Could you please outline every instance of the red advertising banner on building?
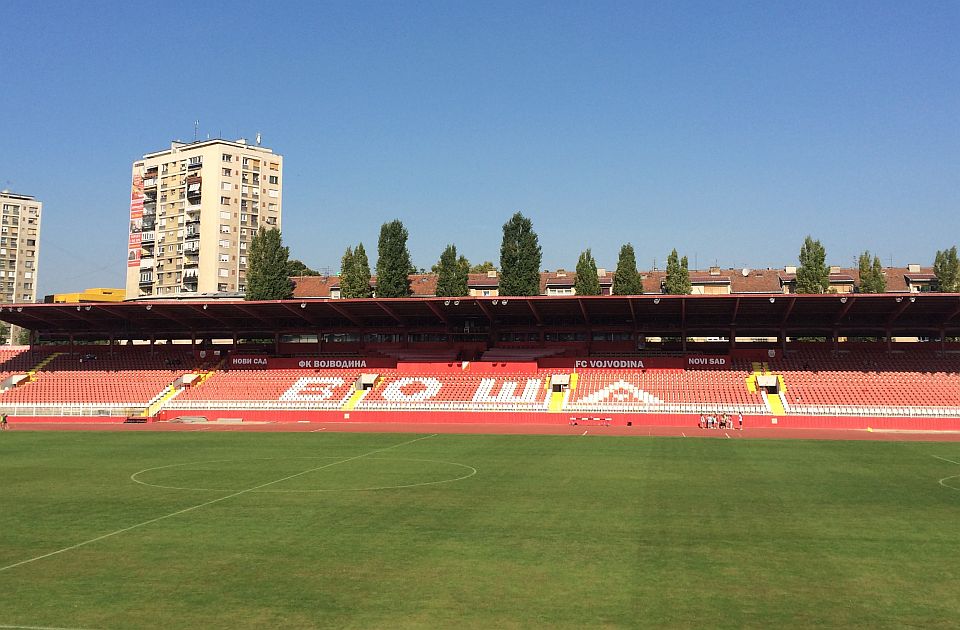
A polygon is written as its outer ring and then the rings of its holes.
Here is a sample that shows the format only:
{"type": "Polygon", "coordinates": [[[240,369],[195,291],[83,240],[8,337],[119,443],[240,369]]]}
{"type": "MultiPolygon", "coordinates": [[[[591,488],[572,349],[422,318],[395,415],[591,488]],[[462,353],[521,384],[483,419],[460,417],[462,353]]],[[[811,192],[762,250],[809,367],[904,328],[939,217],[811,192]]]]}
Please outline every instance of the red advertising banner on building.
{"type": "Polygon", "coordinates": [[[729,367],[730,363],[729,357],[724,355],[691,355],[684,357],[648,357],[626,358],[581,358],[553,357],[541,358],[538,362],[540,368],[600,369],[642,370],[653,369],[721,369],[729,367]]]}
{"type": "Polygon", "coordinates": [[[144,190],[143,179],[140,174],[134,174],[131,191],[130,216],[130,237],[128,249],[128,267],[138,267],[141,255],[141,246],[140,233],[142,229],[142,223],[144,200],[144,190]]]}
{"type": "Polygon", "coordinates": [[[361,358],[344,357],[340,358],[279,357],[271,357],[251,355],[235,355],[230,357],[229,366],[233,369],[339,369],[362,370],[378,368],[391,369],[396,368],[396,359],[387,357],[361,358]]]}

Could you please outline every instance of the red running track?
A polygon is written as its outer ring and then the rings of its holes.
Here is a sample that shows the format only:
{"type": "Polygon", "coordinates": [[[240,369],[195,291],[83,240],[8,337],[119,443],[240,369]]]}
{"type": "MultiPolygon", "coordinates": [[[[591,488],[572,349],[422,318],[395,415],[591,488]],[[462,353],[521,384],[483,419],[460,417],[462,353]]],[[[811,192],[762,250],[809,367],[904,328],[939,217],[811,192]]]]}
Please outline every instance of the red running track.
{"type": "Polygon", "coordinates": [[[73,430],[243,432],[366,432],[391,433],[501,434],[595,436],[622,436],[733,439],[874,440],[897,441],[960,441],[960,431],[899,431],[848,429],[767,427],[749,427],[743,430],[703,429],[679,426],[601,426],[549,424],[442,423],[404,422],[311,422],[307,423],[269,422],[236,424],[151,422],[146,424],[124,424],[115,420],[105,422],[38,422],[10,423],[10,429],[16,431],[73,430]]]}

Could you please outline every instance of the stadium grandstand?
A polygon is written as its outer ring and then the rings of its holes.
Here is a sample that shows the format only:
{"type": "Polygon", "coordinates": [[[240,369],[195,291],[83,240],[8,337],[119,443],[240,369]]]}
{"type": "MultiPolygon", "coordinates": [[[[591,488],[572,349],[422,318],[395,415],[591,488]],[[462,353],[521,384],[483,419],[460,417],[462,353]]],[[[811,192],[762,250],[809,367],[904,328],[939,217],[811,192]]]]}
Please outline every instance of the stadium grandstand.
{"type": "Polygon", "coordinates": [[[734,295],[565,296],[359,299],[304,298],[263,303],[231,300],[7,305],[0,308],[0,320],[32,330],[32,345],[0,352],[0,410],[19,420],[170,421],[186,417],[251,422],[345,421],[352,422],[586,423],[695,426],[701,414],[744,416],[750,425],[797,427],[960,429],[960,344],[949,340],[960,335],[960,295],[934,293],[797,295],[774,293],[734,295]]]}

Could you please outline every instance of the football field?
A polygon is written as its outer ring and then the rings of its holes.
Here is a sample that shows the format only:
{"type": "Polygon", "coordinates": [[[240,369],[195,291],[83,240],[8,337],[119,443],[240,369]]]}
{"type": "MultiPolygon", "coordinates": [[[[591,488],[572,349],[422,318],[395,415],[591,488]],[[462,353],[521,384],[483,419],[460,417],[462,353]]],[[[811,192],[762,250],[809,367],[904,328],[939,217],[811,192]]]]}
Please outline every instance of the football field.
{"type": "Polygon", "coordinates": [[[0,434],[0,628],[208,628],[781,627],[956,627],[960,613],[960,443],[709,439],[636,437],[338,433],[84,432],[11,431],[0,434]]]}

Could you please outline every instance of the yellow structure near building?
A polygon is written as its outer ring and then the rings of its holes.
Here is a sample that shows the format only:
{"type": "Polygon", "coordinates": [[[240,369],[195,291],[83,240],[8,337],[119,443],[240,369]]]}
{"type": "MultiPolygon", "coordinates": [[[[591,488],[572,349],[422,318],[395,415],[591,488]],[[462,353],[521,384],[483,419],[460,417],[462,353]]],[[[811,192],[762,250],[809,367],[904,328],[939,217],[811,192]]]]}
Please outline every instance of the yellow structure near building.
{"type": "Polygon", "coordinates": [[[57,294],[53,295],[53,303],[71,303],[94,302],[108,303],[111,302],[123,302],[125,295],[125,290],[117,288],[89,288],[81,292],[57,294]]]}

